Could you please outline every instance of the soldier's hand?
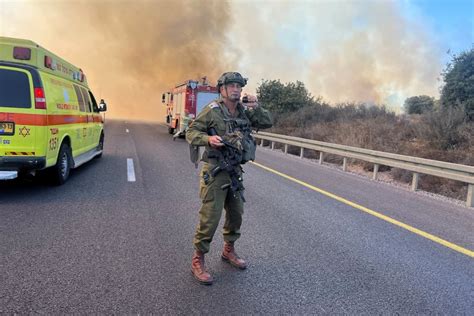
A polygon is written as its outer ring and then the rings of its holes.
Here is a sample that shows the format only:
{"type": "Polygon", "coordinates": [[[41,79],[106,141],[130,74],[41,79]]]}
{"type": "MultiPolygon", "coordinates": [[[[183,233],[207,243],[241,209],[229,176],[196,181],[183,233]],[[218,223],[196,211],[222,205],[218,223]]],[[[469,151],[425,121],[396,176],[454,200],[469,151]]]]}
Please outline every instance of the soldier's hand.
{"type": "Polygon", "coordinates": [[[247,98],[248,102],[244,104],[248,109],[254,109],[259,106],[258,105],[257,97],[252,95],[246,94],[245,95],[247,98]]]}
{"type": "Polygon", "coordinates": [[[224,144],[222,142],[222,138],[220,136],[216,135],[212,136],[209,136],[209,137],[208,141],[210,146],[216,148],[224,146],[224,144]]]}

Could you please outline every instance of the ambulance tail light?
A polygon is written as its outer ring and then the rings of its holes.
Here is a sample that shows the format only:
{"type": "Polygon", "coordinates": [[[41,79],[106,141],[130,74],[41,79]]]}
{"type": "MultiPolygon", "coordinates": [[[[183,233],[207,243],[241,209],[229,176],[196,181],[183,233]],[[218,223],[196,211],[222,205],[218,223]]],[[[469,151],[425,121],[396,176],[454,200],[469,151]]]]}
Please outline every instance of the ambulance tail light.
{"type": "Polygon", "coordinates": [[[35,102],[35,108],[38,109],[46,109],[46,102],[43,88],[34,88],[35,102]]]}
{"type": "Polygon", "coordinates": [[[13,55],[14,59],[23,60],[30,60],[31,58],[31,50],[30,48],[22,47],[14,47],[13,51],[13,55]]]}

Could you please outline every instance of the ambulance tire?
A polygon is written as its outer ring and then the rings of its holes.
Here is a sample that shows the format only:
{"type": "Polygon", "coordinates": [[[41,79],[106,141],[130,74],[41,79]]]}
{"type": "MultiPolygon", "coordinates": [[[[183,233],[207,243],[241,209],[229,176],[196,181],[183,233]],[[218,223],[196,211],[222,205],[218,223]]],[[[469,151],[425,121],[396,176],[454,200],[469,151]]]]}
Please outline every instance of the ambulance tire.
{"type": "Polygon", "coordinates": [[[101,134],[98,146],[97,147],[98,152],[100,149],[101,153],[94,157],[97,158],[101,158],[103,153],[104,143],[104,134],[102,131],[101,134]]]}
{"type": "Polygon", "coordinates": [[[69,176],[72,164],[71,151],[70,146],[65,142],[63,142],[60,148],[56,165],[51,168],[51,178],[52,184],[58,186],[64,184],[67,180],[69,176]]]}

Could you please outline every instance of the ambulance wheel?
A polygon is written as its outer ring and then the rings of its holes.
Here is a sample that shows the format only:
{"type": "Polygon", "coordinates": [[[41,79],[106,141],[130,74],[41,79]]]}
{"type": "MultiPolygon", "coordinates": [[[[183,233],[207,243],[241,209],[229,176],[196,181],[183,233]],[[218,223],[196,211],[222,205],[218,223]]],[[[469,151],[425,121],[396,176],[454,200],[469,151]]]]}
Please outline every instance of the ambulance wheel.
{"type": "Polygon", "coordinates": [[[103,153],[104,143],[104,134],[102,131],[99,142],[97,149],[97,150],[102,152],[95,157],[97,158],[101,158],[103,153]]]}
{"type": "Polygon", "coordinates": [[[51,179],[54,185],[61,185],[65,183],[69,176],[71,168],[72,161],[71,156],[71,150],[68,144],[63,142],[60,148],[56,165],[52,167],[51,172],[51,179]]]}

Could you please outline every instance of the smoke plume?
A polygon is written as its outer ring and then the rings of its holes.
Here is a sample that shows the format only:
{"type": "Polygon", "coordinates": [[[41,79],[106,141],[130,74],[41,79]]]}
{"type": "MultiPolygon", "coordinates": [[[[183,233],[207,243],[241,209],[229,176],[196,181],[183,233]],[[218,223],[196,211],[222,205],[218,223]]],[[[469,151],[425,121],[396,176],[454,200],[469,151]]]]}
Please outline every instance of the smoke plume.
{"type": "Polygon", "coordinates": [[[301,80],[313,94],[331,102],[360,101],[388,104],[399,108],[407,97],[424,94],[437,97],[438,79],[441,68],[441,53],[420,17],[407,16],[402,9],[409,2],[368,0],[364,1],[237,1],[208,0],[204,1],[182,0],[133,1],[111,0],[55,1],[51,0],[13,1],[0,0],[0,35],[30,39],[47,48],[84,70],[94,93],[108,102],[110,116],[152,120],[164,120],[164,108],[161,104],[161,94],[177,83],[206,76],[214,82],[222,72],[237,70],[250,79],[247,91],[252,93],[262,79],[280,79],[284,82],[301,80]]]}
{"type": "Polygon", "coordinates": [[[405,16],[401,2],[368,0],[366,1],[284,1],[272,2],[272,6],[262,6],[262,2],[243,2],[238,8],[237,15],[242,17],[252,15],[251,21],[243,18],[238,20],[233,25],[233,32],[240,35],[239,41],[243,53],[240,59],[240,68],[251,77],[270,79],[280,79],[284,82],[301,80],[315,96],[323,96],[325,100],[333,102],[360,101],[374,103],[382,103],[397,107],[401,106],[406,97],[423,94],[438,96],[438,79],[442,66],[440,61],[442,53],[424,25],[422,18],[405,16]]]}
{"type": "Polygon", "coordinates": [[[161,94],[176,84],[188,79],[198,79],[204,75],[215,82],[217,75],[228,69],[233,69],[236,59],[230,48],[224,57],[222,53],[230,44],[226,34],[231,22],[229,15],[229,4],[223,0],[195,1],[190,0],[172,1],[37,1],[19,2],[0,2],[0,35],[30,39],[84,70],[96,98],[104,98],[108,104],[108,115],[115,117],[151,120],[163,120],[165,111],[161,101],[161,94]]]}

